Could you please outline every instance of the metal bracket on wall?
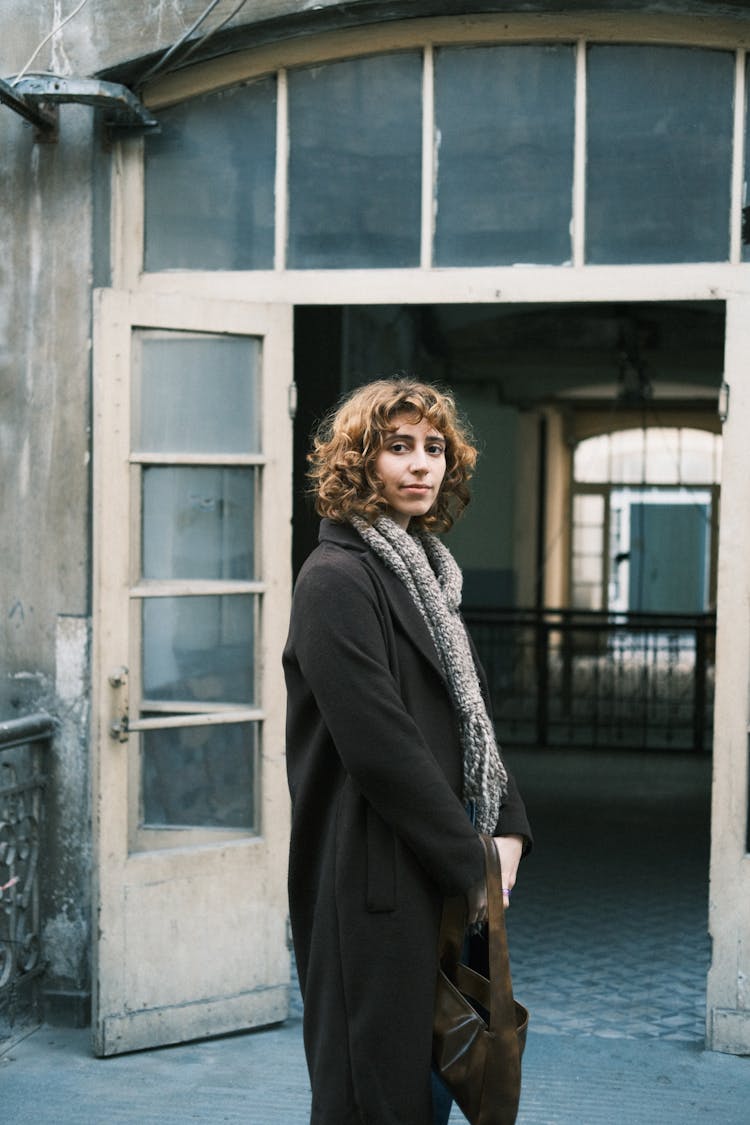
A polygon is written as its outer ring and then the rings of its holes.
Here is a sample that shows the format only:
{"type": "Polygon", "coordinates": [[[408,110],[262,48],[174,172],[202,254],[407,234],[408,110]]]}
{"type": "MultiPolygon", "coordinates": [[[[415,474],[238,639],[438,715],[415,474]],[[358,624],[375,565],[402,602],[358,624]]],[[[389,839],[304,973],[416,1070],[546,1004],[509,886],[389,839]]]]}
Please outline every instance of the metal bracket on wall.
{"type": "Polygon", "coordinates": [[[148,131],[158,129],[158,122],[128,88],[121,84],[86,78],[68,78],[51,75],[35,75],[20,79],[14,85],[0,78],[0,101],[36,126],[38,140],[55,140],[57,133],[57,107],[63,103],[72,103],[92,106],[103,111],[105,125],[110,129],[148,131]]]}
{"type": "Polygon", "coordinates": [[[29,102],[9,83],[0,78],[0,101],[35,126],[38,136],[49,136],[55,133],[57,128],[57,114],[42,105],[29,102]]]}

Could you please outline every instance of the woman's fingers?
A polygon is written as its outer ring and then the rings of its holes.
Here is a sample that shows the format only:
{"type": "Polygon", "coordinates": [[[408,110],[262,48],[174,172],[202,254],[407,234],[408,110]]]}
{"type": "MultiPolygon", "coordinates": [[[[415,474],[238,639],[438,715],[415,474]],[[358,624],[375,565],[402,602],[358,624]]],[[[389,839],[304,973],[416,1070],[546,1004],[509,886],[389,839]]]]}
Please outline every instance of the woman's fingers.
{"type": "MultiPolygon", "coordinates": [[[[517,835],[493,837],[493,841],[497,851],[501,867],[503,903],[505,908],[509,907],[511,894],[516,882],[517,873],[524,845],[524,837],[517,835]]],[[[486,922],[488,914],[488,906],[486,880],[483,879],[468,891],[466,895],[468,911],[467,916],[469,925],[486,922]]]]}
{"type": "Polygon", "coordinates": [[[519,865],[523,850],[524,841],[522,836],[514,835],[493,837],[493,841],[497,851],[501,869],[502,879],[503,902],[506,909],[510,904],[511,893],[515,885],[519,865]]]}

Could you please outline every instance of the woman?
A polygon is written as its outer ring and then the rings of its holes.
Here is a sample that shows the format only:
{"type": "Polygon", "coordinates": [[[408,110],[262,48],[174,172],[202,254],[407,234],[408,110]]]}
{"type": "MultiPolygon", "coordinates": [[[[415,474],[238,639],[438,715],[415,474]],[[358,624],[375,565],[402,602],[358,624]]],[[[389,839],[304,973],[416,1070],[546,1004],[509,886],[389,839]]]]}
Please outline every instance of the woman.
{"type": "Polygon", "coordinates": [[[506,905],[530,831],[522,802],[500,759],[467,635],[459,615],[460,571],[432,530],[446,531],[468,501],[467,483],[477,456],[461,428],[452,397],[428,385],[400,378],[374,382],[353,392],[321,428],[310,457],[321,523],[319,544],[301,570],[296,586],[284,663],[288,694],[287,763],[293,809],[289,880],[291,922],[304,1005],[304,1040],[312,1088],[311,1124],[319,1125],[425,1125],[446,1120],[451,1104],[430,1076],[431,1036],[439,928],[443,897],[465,894],[471,923],[486,918],[484,859],[478,830],[498,837],[506,905]]]}

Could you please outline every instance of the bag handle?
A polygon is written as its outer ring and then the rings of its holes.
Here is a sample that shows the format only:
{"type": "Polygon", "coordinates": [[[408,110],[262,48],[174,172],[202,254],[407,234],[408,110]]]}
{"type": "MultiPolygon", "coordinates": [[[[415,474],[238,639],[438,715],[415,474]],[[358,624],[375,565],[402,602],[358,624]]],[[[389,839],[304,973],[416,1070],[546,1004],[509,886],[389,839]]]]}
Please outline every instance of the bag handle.
{"type": "MultiPolygon", "coordinates": [[[[494,1032],[511,1029],[515,1035],[516,1022],[502,894],[502,874],[500,861],[493,839],[482,834],[481,839],[485,854],[485,866],[488,906],[489,989],[490,1030],[494,1032]]],[[[444,900],[438,948],[441,965],[451,978],[455,980],[462,953],[467,917],[466,901],[463,895],[444,900]]]]}
{"type": "Polygon", "coordinates": [[[486,864],[488,908],[489,976],[490,984],[490,1030],[495,1031],[510,1027],[515,1030],[516,1022],[504,912],[502,889],[502,871],[497,849],[491,837],[483,835],[481,839],[484,847],[486,864]]]}

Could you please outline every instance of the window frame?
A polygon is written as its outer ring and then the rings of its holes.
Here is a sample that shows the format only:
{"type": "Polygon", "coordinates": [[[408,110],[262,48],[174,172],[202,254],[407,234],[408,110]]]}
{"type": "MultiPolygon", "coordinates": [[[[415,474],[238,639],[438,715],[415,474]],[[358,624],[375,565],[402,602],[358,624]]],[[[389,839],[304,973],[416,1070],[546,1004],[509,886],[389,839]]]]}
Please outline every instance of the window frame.
{"type": "MultiPolygon", "coordinates": [[[[656,45],[728,50],[735,53],[735,79],[728,261],[709,263],[716,270],[742,264],[742,201],[744,169],[746,57],[750,36],[729,21],[718,20],[700,29],[686,17],[652,17],[647,23],[637,18],[570,17],[562,16],[457,19],[450,17],[387,24],[364,31],[336,32],[244,51],[160,78],[144,90],[144,101],[153,112],[186,99],[261,77],[277,76],[275,259],[273,269],[227,274],[217,271],[214,279],[219,289],[221,276],[232,276],[257,282],[247,299],[255,299],[275,279],[295,280],[295,303],[320,303],[320,278],[358,278],[369,269],[288,270],[286,260],[288,225],[288,161],[289,151],[287,75],[289,68],[419,48],[423,55],[422,128],[422,202],[420,266],[376,270],[381,276],[393,274],[406,284],[433,274],[435,168],[434,137],[434,50],[441,47],[573,42],[576,49],[575,117],[571,223],[573,255],[570,264],[545,266],[545,271],[614,270],[643,269],[635,265],[593,266],[585,262],[586,80],[586,51],[591,44],[656,45]]],[[[135,239],[126,276],[159,279],[161,272],[143,274],[143,214],[138,221],[131,202],[127,212],[136,220],[130,230],[135,239]]],[[[444,267],[440,272],[492,270],[507,284],[506,274],[519,271],[516,266],[494,267],[444,267]]],[[[684,264],[648,266],[649,270],[693,270],[693,262],[684,264]]],[[[330,294],[330,303],[344,303],[334,282],[330,294]]],[[[435,299],[425,292],[418,300],[435,299]]],[[[204,271],[162,271],[198,274],[204,271]]]]}

